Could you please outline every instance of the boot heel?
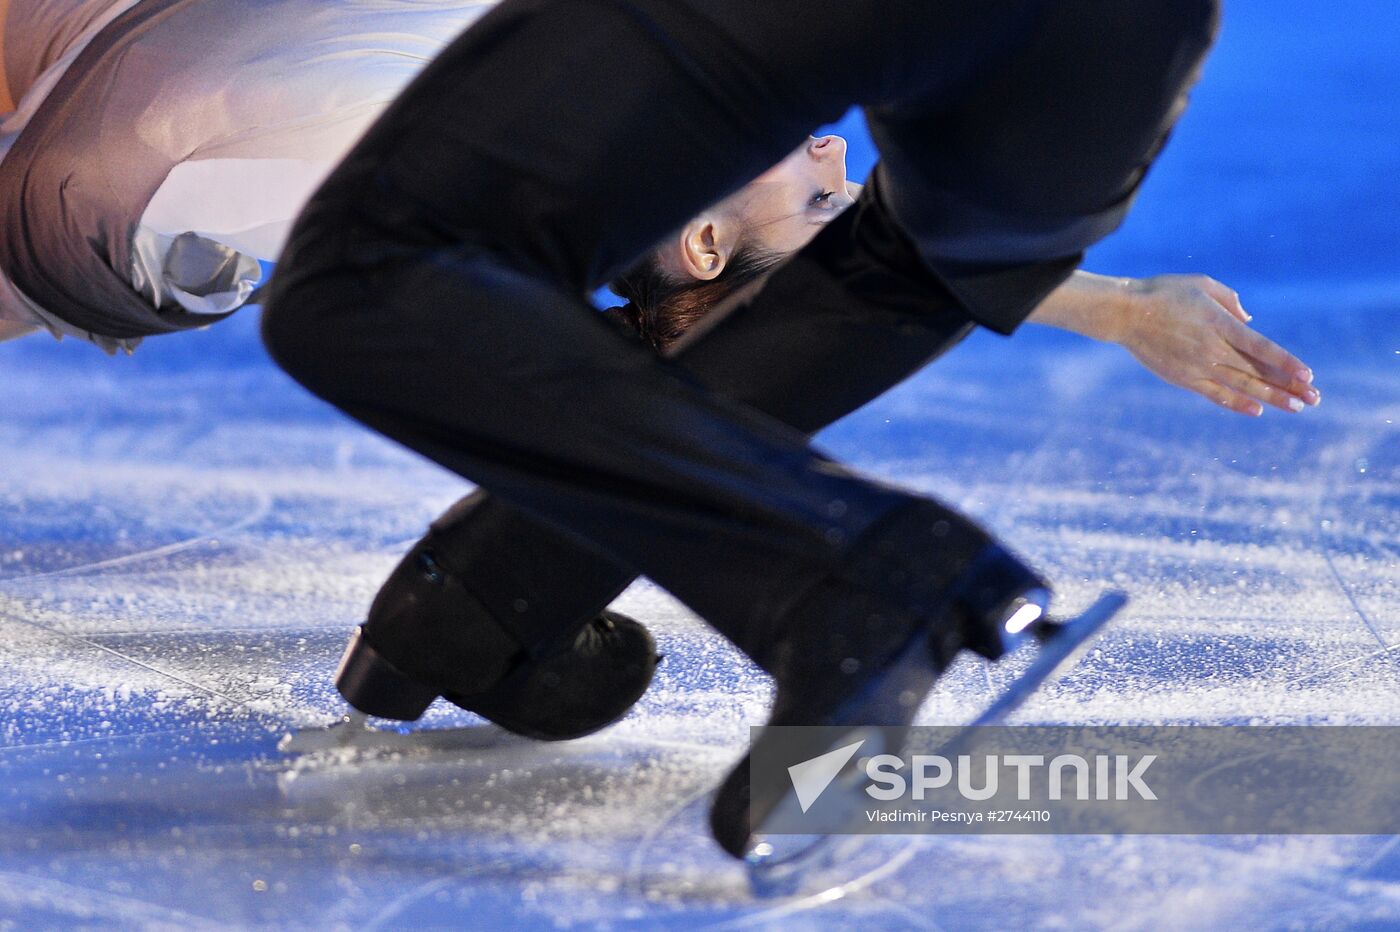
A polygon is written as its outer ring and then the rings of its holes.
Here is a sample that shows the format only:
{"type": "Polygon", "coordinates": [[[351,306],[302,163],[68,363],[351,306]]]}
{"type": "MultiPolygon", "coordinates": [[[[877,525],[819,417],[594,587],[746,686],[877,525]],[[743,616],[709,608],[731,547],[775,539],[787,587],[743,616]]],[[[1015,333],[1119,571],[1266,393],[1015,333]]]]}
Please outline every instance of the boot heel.
{"type": "Polygon", "coordinates": [[[357,628],[347,647],[335,676],[335,685],[346,701],[357,710],[372,716],[407,721],[417,720],[439,695],[437,691],[405,675],[379,654],[364,637],[363,628],[357,628]]]}
{"type": "Polygon", "coordinates": [[[1029,629],[1043,616],[1050,600],[1048,585],[1018,560],[998,545],[992,544],[982,552],[967,572],[967,582],[959,599],[965,620],[964,646],[994,662],[1033,634],[1029,629]]]}

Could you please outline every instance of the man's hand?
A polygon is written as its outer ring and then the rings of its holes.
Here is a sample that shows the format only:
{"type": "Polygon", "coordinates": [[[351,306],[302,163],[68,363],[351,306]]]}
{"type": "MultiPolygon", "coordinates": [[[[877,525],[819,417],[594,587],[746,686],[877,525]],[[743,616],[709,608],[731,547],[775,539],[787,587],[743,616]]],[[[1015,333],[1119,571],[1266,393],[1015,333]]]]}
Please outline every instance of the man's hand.
{"type": "Polygon", "coordinates": [[[1297,412],[1320,401],[1311,370],[1300,360],[1248,326],[1250,319],[1233,289],[1202,275],[1166,275],[1140,280],[1108,277],[1078,272],[1039,306],[1028,319],[1124,346],[1145,367],[1169,383],[1191,390],[1235,412],[1259,417],[1265,403],[1288,412],[1297,412]]]}

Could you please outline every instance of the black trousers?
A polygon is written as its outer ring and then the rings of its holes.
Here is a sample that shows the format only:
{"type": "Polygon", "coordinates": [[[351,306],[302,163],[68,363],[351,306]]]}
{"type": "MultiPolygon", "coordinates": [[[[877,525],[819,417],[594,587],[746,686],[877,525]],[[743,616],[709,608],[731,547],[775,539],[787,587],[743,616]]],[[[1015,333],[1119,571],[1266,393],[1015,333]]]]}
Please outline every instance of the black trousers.
{"type": "Polygon", "coordinates": [[[480,541],[483,570],[506,563],[535,596],[521,621],[527,640],[556,620],[583,621],[639,571],[655,579],[755,657],[772,636],[771,620],[796,593],[846,559],[864,531],[913,496],[853,474],[812,449],[804,435],[893,385],[975,322],[1008,333],[1075,265],[1083,249],[1116,226],[1171,125],[1215,26],[1212,0],[1074,0],[1009,4],[820,0],[507,0],[448,48],[396,102],[311,201],[280,264],[263,321],[269,350],[294,377],[346,412],[499,495],[447,517],[480,541]],[[745,183],[851,104],[864,104],[882,157],[871,193],[846,223],[828,229],[747,308],[711,328],[677,360],[663,360],[598,316],[582,298],[699,210],[745,183]],[[845,320],[838,301],[793,306],[809,277],[853,255],[845,320]],[[907,294],[861,264],[916,284],[907,294]]]}

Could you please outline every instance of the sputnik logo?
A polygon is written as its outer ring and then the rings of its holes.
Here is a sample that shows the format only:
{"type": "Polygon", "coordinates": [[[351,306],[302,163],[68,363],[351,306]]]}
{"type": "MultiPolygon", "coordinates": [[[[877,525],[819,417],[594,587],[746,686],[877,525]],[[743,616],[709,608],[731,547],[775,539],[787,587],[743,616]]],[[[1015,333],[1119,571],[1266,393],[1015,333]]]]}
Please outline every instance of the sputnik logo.
{"type": "Polygon", "coordinates": [[[864,743],[864,739],[831,751],[789,767],[788,771],[802,811],[805,814],[852,758],[864,743]]]}

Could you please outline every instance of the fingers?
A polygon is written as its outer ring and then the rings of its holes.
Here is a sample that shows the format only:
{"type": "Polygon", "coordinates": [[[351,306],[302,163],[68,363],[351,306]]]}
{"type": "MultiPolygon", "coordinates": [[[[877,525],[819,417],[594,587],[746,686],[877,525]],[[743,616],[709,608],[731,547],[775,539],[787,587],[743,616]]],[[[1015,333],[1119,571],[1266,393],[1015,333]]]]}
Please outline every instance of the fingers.
{"type": "Polygon", "coordinates": [[[1262,416],[1263,408],[1260,403],[1242,392],[1216,381],[1205,379],[1191,386],[1192,389],[1220,406],[1246,416],[1257,417],[1262,416]]]}
{"type": "Polygon", "coordinates": [[[1211,376],[1215,383],[1249,399],[1267,404],[1284,411],[1295,413],[1302,411],[1307,406],[1307,402],[1289,391],[1262,378],[1258,374],[1218,363],[1211,376]]]}
{"type": "Polygon", "coordinates": [[[1242,354],[1241,358],[1247,370],[1252,369],[1264,379],[1302,401],[1305,405],[1314,406],[1320,404],[1321,394],[1317,387],[1288,372],[1279,370],[1247,355],[1242,354]]]}
{"type": "Polygon", "coordinates": [[[1211,298],[1219,304],[1236,319],[1246,325],[1252,320],[1252,316],[1244,310],[1238,293],[1227,286],[1207,276],[1199,276],[1196,280],[1197,286],[1211,298]]]}
{"type": "MultiPolygon", "coordinates": [[[[1281,376],[1292,394],[1314,404],[1316,400],[1307,400],[1313,375],[1310,368],[1298,358],[1253,329],[1246,327],[1234,328],[1234,338],[1229,340],[1234,349],[1266,368],[1274,370],[1281,376]]],[[[1193,280],[1199,288],[1219,304],[1239,322],[1247,325],[1253,317],[1245,311],[1237,292],[1225,285],[1207,276],[1198,276],[1193,280]]]]}
{"type": "Polygon", "coordinates": [[[1240,358],[1236,368],[1256,374],[1274,387],[1297,399],[1302,405],[1315,406],[1320,403],[1320,391],[1312,384],[1313,373],[1301,360],[1257,332],[1241,327],[1238,332],[1227,337],[1227,342],[1240,358]]]}
{"type": "Polygon", "coordinates": [[[1168,382],[1193,390],[1225,408],[1247,416],[1261,416],[1265,404],[1293,414],[1320,402],[1321,395],[1313,383],[1313,372],[1303,361],[1249,326],[1250,316],[1244,309],[1237,293],[1214,279],[1198,276],[1162,276],[1144,281],[1136,293],[1138,305],[1136,325],[1121,342],[1145,366],[1168,382]]]}
{"type": "Polygon", "coordinates": [[[1237,351],[1267,368],[1275,370],[1286,378],[1289,383],[1295,383],[1303,387],[1310,386],[1313,380],[1313,374],[1310,368],[1298,358],[1256,331],[1242,325],[1230,329],[1226,337],[1228,343],[1237,351]]]}

